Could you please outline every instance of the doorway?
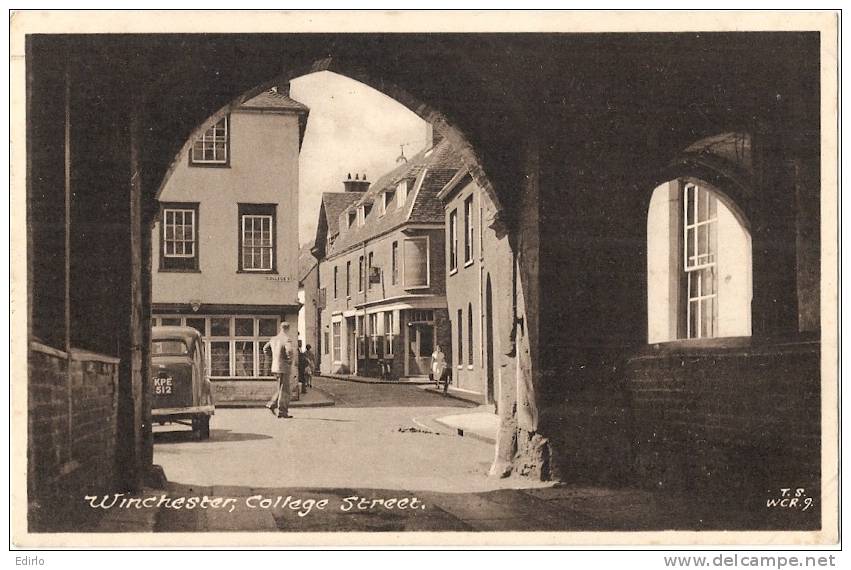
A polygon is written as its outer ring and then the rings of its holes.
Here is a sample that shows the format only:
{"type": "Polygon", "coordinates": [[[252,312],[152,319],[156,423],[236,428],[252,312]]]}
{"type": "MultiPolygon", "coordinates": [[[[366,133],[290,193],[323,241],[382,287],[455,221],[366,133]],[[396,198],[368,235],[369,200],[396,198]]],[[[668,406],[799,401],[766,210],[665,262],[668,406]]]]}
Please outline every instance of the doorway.
{"type": "Polygon", "coordinates": [[[410,314],[411,318],[408,325],[408,375],[413,376],[427,376],[429,373],[431,357],[435,344],[435,327],[433,310],[419,311],[414,310],[410,314]]]}
{"type": "Polygon", "coordinates": [[[486,394],[487,403],[498,405],[495,393],[494,351],[493,326],[492,301],[492,288],[489,274],[486,281],[485,298],[485,346],[486,394]]]}
{"type": "Polygon", "coordinates": [[[357,374],[358,370],[357,349],[357,333],[358,333],[355,322],[355,317],[346,317],[346,329],[348,334],[347,345],[347,363],[348,369],[351,374],[357,374]]]}

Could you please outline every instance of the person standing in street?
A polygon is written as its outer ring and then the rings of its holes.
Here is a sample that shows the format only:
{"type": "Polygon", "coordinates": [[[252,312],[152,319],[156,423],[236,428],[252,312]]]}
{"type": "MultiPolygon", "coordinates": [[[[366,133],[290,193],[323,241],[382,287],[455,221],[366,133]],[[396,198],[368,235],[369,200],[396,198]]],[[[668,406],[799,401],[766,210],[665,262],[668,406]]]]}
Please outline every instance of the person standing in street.
{"type": "Polygon", "coordinates": [[[316,362],[314,353],[312,351],[312,346],[309,344],[307,344],[305,350],[305,355],[307,363],[305,374],[305,379],[308,387],[312,387],[312,377],[315,373],[316,369],[316,362]]]}
{"type": "Polygon", "coordinates": [[[295,356],[292,342],[289,333],[290,324],[282,321],[278,334],[267,342],[263,348],[264,353],[271,350],[272,358],[271,370],[278,382],[277,391],[265,406],[279,418],[290,418],[288,411],[292,387],[291,382],[293,367],[293,360],[295,356]]]}
{"type": "MultiPolygon", "coordinates": [[[[307,362],[305,354],[302,347],[302,340],[299,338],[298,343],[297,365],[298,369],[298,388],[296,392],[303,394],[307,392],[306,373],[306,368],[307,362]]],[[[297,400],[298,396],[296,396],[297,400]]]]}

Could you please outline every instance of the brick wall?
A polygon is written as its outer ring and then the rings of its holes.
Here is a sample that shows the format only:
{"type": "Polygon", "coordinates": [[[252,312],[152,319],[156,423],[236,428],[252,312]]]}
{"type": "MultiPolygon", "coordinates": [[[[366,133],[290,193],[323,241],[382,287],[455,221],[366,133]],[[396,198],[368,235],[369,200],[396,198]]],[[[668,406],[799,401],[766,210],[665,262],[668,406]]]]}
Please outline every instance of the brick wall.
{"type": "Polygon", "coordinates": [[[820,345],[816,342],[680,352],[643,355],[629,360],[625,373],[632,399],[634,466],[639,481],[649,485],[699,491],[722,488],[754,495],[769,489],[803,486],[815,490],[820,471],[820,345]]]}
{"type": "MultiPolygon", "coordinates": [[[[546,385],[562,384],[564,389],[541,397],[551,403],[541,410],[542,431],[551,441],[553,477],[570,482],[644,487],[674,493],[686,493],[701,504],[732,504],[753,514],[753,521],[737,521],[762,528],[776,514],[766,509],[766,499],[776,497],[782,487],[803,488],[818,501],[820,480],[820,348],[819,342],[766,342],[755,339],[715,339],[716,347],[676,344],[648,346],[639,353],[622,361],[600,355],[575,367],[547,372],[546,385]]],[[[806,524],[818,519],[817,509],[793,524],[806,524]]]]}
{"type": "Polygon", "coordinates": [[[29,355],[28,401],[28,480],[29,524],[31,531],[48,531],[65,530],[78,527],[82,497],[88,492],[103,492],[114,487],[117,420],[118,359],[82,351],[72,351],[70,358],[65,353],[32,342],[29,355]]]}

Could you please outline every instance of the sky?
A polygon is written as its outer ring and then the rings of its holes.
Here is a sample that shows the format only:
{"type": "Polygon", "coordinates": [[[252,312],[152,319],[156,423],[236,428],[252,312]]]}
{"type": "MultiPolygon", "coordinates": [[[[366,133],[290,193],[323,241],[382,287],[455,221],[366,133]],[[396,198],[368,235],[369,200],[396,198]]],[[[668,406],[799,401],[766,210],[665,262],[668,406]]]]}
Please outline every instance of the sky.
{"type": "Polygon", "coordinates": [[[400,154],[400,145],[405,144],[404,151],[406,156],[411,156],[427,145],[427,124],[415,114],[393,99],[359,82],[328,71],[322,71],[291,80],[291,97],[307,105],[310,111],[299,162],[300,194],[299,243],[303,244],[313,240],[317,223],[321,194],[329,191],[334,192],[343,191],[342,183],[349,172],[353,175],[366,173],[368,180],[373,181],[396,166],[396,159],[400,154]]]}

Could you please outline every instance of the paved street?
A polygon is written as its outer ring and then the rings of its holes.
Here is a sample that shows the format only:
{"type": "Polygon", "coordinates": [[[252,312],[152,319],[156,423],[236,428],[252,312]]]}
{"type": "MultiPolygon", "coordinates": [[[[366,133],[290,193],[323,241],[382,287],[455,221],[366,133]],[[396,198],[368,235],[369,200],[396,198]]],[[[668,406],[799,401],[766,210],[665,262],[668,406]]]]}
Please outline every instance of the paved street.
{"type": "Polygon", "coordinates": [[[174,425],[156,429],[154,462],[164,468],[168,481],[196,485],[245,485],[259,487],[293,486],[298,487],[352,487],[464,492],[487,490],[506,486],[503,482],[485,477],[493,456],[492,446],[474,439],[461,437],[432,421],[434,417],[457,413],[472,406],[464,402],[424,392],[414,386],[365,384],[317,378],[315,386],[335,399],[336,406],[324,408],[300,408],[291,410],[292,420],[279,420],[264,408],[236,409],[218,408],[211,424],[211,438],[207,441],[194,441],[188,428],[174,425]]]}
{"type": "Polygon", "coordinates": [[[322,531],[444,531],[545,530],[578,531],[740,528],[782,528],[789,522],[775,518],[748,521],[734,506],[696,504],[688,498],[634,489],[608,489],[544,484],[517,478],[497,480],[486,476],[493,454],[493,445],[468,437],[462,437],[435,422],[435,418],[478,411],[472,405],[421,390],[414,386],[364,384],[318,378],[314,385],[337,401],[334,407],[293,409],[293,419],[279,420],[264,409],[217,409],[209,441],[194,441],[188,428],[158,427],[155,434],[155,463],[162,466],[169,481],[166,489],[146,489],[141,498],[147,500],[146,507],[98,509],[98,530],[111,532],[322,531]]]}

